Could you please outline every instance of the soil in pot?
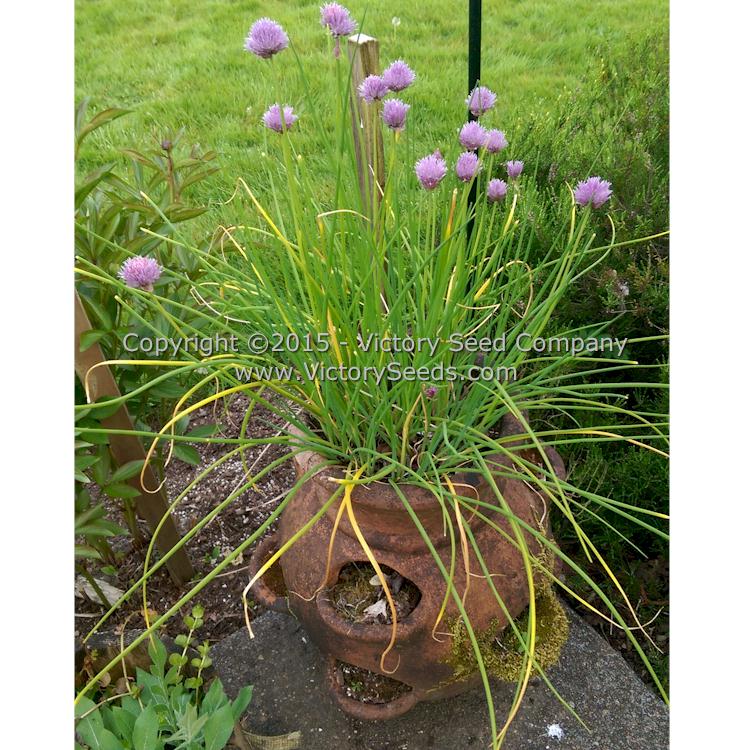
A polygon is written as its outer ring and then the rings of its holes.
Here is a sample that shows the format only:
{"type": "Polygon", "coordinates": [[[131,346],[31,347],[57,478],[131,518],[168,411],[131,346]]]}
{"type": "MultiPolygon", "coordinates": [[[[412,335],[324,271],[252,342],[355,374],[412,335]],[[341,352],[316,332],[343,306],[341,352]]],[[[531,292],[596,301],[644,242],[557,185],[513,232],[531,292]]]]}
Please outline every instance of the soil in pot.
{"type": "MultiPolygon", "coordinates": [[[[357,623],[369,623],[392,624],[392,615],[385,594],[373,566],[367,561],[347,563],[341,570],[337,582],[326,592],[328,600],[339,615],[346,620],[357,623]]],[[[421,593],[414,583],[387,566],[380,565],[387,582],[394,602],[398,621],[402,620],[416,608],[421,598],[421,593]]]]}
{"type": "Polygon", "coordinates": [[[408,685],[392,678],[340,661],[336,661],[337,681],[343,692],[347,697],[364,703],[377,704],[384,704],[389,703],[406,694],[413,689],[408,685]]]}
{"type": "MultiPolygon", "coordinates": [[[[283,572],[278,560],[265,571],[262,577],[263,581],[270,591],[277,596],[282,598],[287,596],[288,592],[286,586],[283,576],[283,572]]],[[[276,551],[276,549],[270,549],[261,562],[263,566],[276,551]]]]}

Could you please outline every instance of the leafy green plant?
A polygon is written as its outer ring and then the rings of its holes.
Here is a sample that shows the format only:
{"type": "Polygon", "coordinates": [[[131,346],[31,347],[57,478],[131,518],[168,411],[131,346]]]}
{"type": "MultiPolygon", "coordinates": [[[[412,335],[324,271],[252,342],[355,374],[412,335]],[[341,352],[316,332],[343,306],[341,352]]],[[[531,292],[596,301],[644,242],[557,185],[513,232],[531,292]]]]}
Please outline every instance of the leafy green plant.
{"type": "MultiPolygon", "coordinates": [[[[76,286],[92,326],[81,338],[81,351],[98,342],[107,357],[114,359],[133,358],[125,341],[138,341],[145,337],[162,336],[179,327],[181,320],[190,321],[193,328],[199,328],[205,319],[196,317],[192,308],[198,304],[193,292],[196,265],[190,255],[168,241],[176,225],[183,225],[204,214],[208,207],[190,203],[191,191],[217,171],[214,152],[183,146],[183,132],[162,139],[157,148],[142,150],[127,148],[121,150],[130,167],[123,173],[118,164],[111,162],[78,179],[76,190],[75,233],[76,254],[104,273],[117,274],[126,259],[135,255],[150,255],[168,269],[179,267],[183,274],[164,274],[155,284],[167,301],[159,309],[145,308],[136,302],[132,305],[120,304],[94,274],[78,278],[76,286]]],[[[131,402],[129,409],[136,422],[153,413],[163,420],[168,413],[162,401],[179,398],[180,385],[168,383],[131,402]]],[[[88,99],[84,99],[76,110],[76,156],[91,133],[129,113],[125,109],[113,108],[102,110],[87,121],[88,99]]],[[[135,390],[143,381],[142,371],[128,366],[116,370],[118,385],[123,392],[135,390]]],[[[199,245],[209,247],[211,238],[198,236],[199,245]]]]}
{"type": "MultiPolygon", "coordinates": [[[[183,264],[185,276],[159,279],[157,287],[169,301],[158,310],[145,309],[136,302],[131,306],[118,303],[94,275],[79,279],[76,287],[93,328],[81,334],[81,352],[98,343],[107,357],[119,360],[133,357],[124,342],[168,333],[183,318],[190,321],[195,300],[191,295],[195,267],[190,258],[165,242],[174,227],[202,215],[208,208],[188,202],[191,189],[217,171],[214,152],[201,152],[196,146],[186,150],[182,143],[182,132],[163,140],[158,148],[142,151],[132,148],[122,150],[129,163],[129,174],[123,174],[115,162],[108,163],[77,179],[75,197],[76,253],[102,271],[116,274],[125,259],[139,253],[151,253],[168,266],[183,264]]],[[[142,468],[134,463],[113,469],[106,436],[87,431],[86,441],[78,441],[76,466],[90,468],[90,475],[77,475],[81,483],[92,479],[107,496],[121,501],[131,535],[138,545],[143,542],[136,520],[133,500],[140,492],[125,482],[142,468]]],[[[170,404],[184,392],[181,384],[169,382],[156,387],[129,402],[128,408],[137,428],[147,430],[171,414],[170,404]]],[[[103,109],[88,120],[88,99],[84,99],[76,109],[75,150],[77,159],[88,136],[128,113],[127,109],[115,108],[103,109]]],[[[138,368],[126,365],[114,371],[121,392],[133,392],[143,381],[143,373],[138,368]]],[[[77,489],[77,508],[105,523],[102,506],[90,507],[89,493],[81,488],[77,489]]],[[[194,465],[201,459],[190,445],[179,445],[174,452],[175,457],[194,465]]],[[[100,428],[99,420],[107,415],[100,412],[95,415],[87,414],[80,427],[100,428]]],[[[153,461],[158,474],[162,474],[167,455],[158,449],[153,461]]],[[[175,426],[182,435],[188,428],[189,418],[175,426]]],[[[80,551],[92,556],[91,543],[80,551]]],[[[86,529],[90,529],[92,517],[87,515],[86,529]]],[[[100,553],[107,550],[99,540],[100,553]]],[[[84,398],[82,389],[77,400],[84,398]]]]}
{"type": "MultiPolygon", "coordinates": [[[[104,505],[93,500],[89,487],[93,480],[111,497],[119,486],[132,490],[129,486],[120,484],[125,473],[132,477],[141,467],[122,467],[126,472],[110,473],[110,458],[107,435],[90,436],[94,440],[83,440],[81,432],[87,424],[99,425],[98,421],[90,416],[90,411],[83,410],[76,413],[75,466],[75,491],[74,500],[75,518],[74,522],[76,570],[89,584],[103,604],[109,605],[106,596],[89,569],[89,561],[95,561],[100,565],[111,566],[117,564],[117,558],[108,541],[110,537],[127,533],[125,529],[108,519],[104,505]]],[[[132,532],[138,533],[135,517],[127,497],[120,494],[124,504],[125,514],[132,532]]],[[[107,415],[103,413],[96,415],[101,419],[107,415]]]]}
{"type": "MultiPolygon", "coordinates": [[[[498,727],[482,654],[456,584],[458,537],[473,549],[500,612],[509,613],[494,584],[464,513],[483,519],[524,558],[530,602],[535,601],[535,573],[560,584],[556,559],[563,560],[578,576],[595,610],[620,627],[667,698],[636,636],[639,618],[605,556],[579,521],[579,511],[595,521],[607,512],[665,540],[665,514],[641,507],[636,497],[621,502],[556,476],[543,448],[576,448],[613,442],[664,458],[668,442],[664,413],[634,409],[627,399],[649,369],[634,360],[637,336],[628,357],[551,345],[550,341],[601,340],[609,322],[565,325],[555,314],[581,280],[601,267],[615,249],[652,241],[653,236],[619,242],[592,205],[579,205],[564,186],[551,199],[528,174],[512,180],[504,201],[488,200],[489,181],[505,171],[499,156],[479,147],[474,176],[446,177],[442,154],[431,155],[433,172],[424,189],[414,176],[409,130],[387,134],[383,186],[362,189],[356,165],[369,162],[377,175],[383,157],[353,140],[349,110],[349,70],[338,56],[331,63],[338,86],[329,97],[307,96],[301,118],[278,126],[268,150],[280,155],[282,182],[274,182],[274,201],[264,206],[247,183],[238,183],[251,216],[236,236],[231,255],[209,254],[176,230],[173,239],[192,256],[198,270],[195,284],[207,307],[197,312],[211,333],[233,335],[248,346],[226,355],[201,357],[192,352],[178,360],[152,362],[172,369],[152,379],[153,385],[199,372],[201,379],[185,392],[176,414],[149,435],[155,445],[171,441],[174,423],[204,406],[239,392],[278,415],[287,426],[278,438],[225,440],[231,450],[204,470],[202,477],[243,449],[264,442],[279,442],[290,449],[223,500],[180,541],[184,544],[255,481],[302,449],[321,453],[325,464],[342,466],[346,476],[323,505],[254,576],[255,581],[335,503],[356,528],[351,496],[354,487],[380,482],[394,489],[432,555],[460,615],[485,688],[494,745],[503,742],[534,670],[547,679],[535,656],[536,614],[532,606],[523,631],[510,623],[522,654],[519,685],[506,722],[498,727]],[[554,541],[512,513],[496,480],[497,474],[528,483],[574,537],[581,553],[611,580],[636,628],[588,571],[554,541]],[[442,508],[451,545],[450,568],[444,564],[402,489],[405,484],[425,488],[442,508]],[[296,151],[295,131],[307,126],[328,134],[324,157],[330,171],[322,178],[310,169],[306,154],[296,151]],[[482,475],[494,491],[496,503],[481,502],[450,481],[458,471],[482,475]],[[495,429],[506,414],[519,420],[523,433],[500,436],[495,429]],[[506,534],[483,513],[490,510],[506,517],[514,533],[506,534]],[[540,254],[537,233],[541,215],[552,229],[540,254]],[[332,199],[317,189],[321,178],[334,184],[332,199]],[[524,538],[528,533],[544,553],[533,556],[524,538]],[[197,396],[210,383],[216,391],[208,397],[197,396]],[[544,343],[543,352],[526,347],[531,341],[544,343]],[[507,458],[508,467],[496,468],[496,456],[507,458]],[[541,466],[526,457],[538,450],[541,466]]],[[[146,629],[155,630],[261,536],[279,516],[309,474],[301,477],[265,523],[146,629]]],[[[95,274],[118,300],[135,300],[155,313],[167,300],[159,290],[135,290],[81,258],[77,270],[84,278],[95,274]]],[[[364,105],[362,118],[374,132],[381,127],[381,103],[364,105]]],[[[120,600],[142,589],[163,560],[151,567],[148,556],[142,577],[120,600]]],[[[441,149],[454,164],[461,150],[447,134],[441,149]]],[[[389,587],[365,540],[359,539],[386,592],[389,587]]],[[[397,616],[391,603],[392,632],[396,634],[397,616]]],[[[126,403],[138,390],[108,403],[126,403]]],[[[190,490],[191,484],[173,501],[176,506],[190,490]]],[[[490,124],[494,115],[485,111],[481,122],[490,124]]]]}
{"type": "Polygon", "coordinates": [[[103,546],[98,539],[126,532],[104,517],[104,508],[100,503],[92,507],[88,487],[93,481],[106,496],[122,501],[124,514],[131,533],[136,540],[142,541],[136,520],[135,511],[132,500],[141,493],[124,482],[138,474],[142,466],[143,461],[134,461],[120,467],[113,467],[108,435],[103,434],[101,421],[119,408],[100,410],[93,414],[89,409],[76,412],[75,472],[76,492],[76,534],[86,537],[87,545],[76,550],[83,556],[113,562],[114,558],[108,546],[103,546]],[[99,429],[98,433],[90,431],[99,429]]]}
{"type": "MultiPolygon", "coordinates": [[[[196,145],[186,148],[183,144],[184,132],[180,131],[174,135],[163,138],[155,148],[140,150],[130,147],[121,150],[130,164],[128,176],[119,175],[115,161],[108,163],[77,179],[75,195],[76,216],[79,221],[76,234],[77,250],[94,262],[103,261],[117,265],[118,257],[112,257],[112,242],[120,248],[120,260],[130,254],[149,253],[160,247],[174,226],[204,214],[208,207],[186,203],[192,188],[218,171],[212,163],[217,155],[212,151],[202,151],[196,145]]],[[[84,142],[92,133],[119,118],[129,114],[129,110],[114,108],[104,109],[87,121],[89,99],[84,99],[76,109],[76,159],[84,142]]],[[[189,256],[183,256],[183,260],[190,262],[189,256]]]]}
{"type": "Polygon", "coordinates": [[[213,679],[206,690],[204,673],[211,665],[208,643],[195,644],[194,633],[202,625],[203,609],[196,605],[184,620],[189,632],[175,637],[175,643],[183,650],[169,654],[163,643],[155,636],[151,637],[148,651],[152,664],[148,672],[138,667],[134,678],[127,681],[127,692],[111,695],[95,703],[87,697],[79,702],[76,712],[76,733],[80,743],[77,748],[116,750],[220,750],[226,747],[238,721],[251,700],[252,688],[248,686],[242,689],[234,701],[230,701],[218,679],[213,679]],[[195,645],[198,656],[190,658],[189,649],[195,645]],[[188,665],[192,670],[192,676],[188,676],[188,665]]]}

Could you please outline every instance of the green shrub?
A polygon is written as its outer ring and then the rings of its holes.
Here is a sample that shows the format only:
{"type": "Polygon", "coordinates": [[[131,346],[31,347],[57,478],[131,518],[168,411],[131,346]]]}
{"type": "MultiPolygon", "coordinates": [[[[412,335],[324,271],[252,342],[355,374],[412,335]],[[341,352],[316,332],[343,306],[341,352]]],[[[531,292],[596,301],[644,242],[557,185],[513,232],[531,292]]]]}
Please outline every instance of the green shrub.
{"type": "MultiPolygon", "coordinates": [[[[595,66],[577,89],[564,91],[550,111],[530,115],[512,135],[512,156],[527,159],[530,173],[535,173],[540,204],[535,225],[538,253],[542,256],[558,232],[560,196],[566,196],[565,183],[573,187],[582,175],[597,174],[612,182],[613,195],[608,210],[617,229],[616,242],[663,233],[669,227],[669,127],[668,42],[664,32],[656,32],[624,48],[600,50],[595,66]]],[[[665,335],[668,322],[668,244],[665,236],[632,246],[614,248],[604,263],[576,286],[558,311],[559,319],[576,324],[615,317],[610,333],[624,338],[665,335]]],[[[666,345],[662,340],[639,348],[639,360],[649,364],[666,360],[666,345]]],[[[603,215],[598,218],[600,230],[611,232],[608,221],[603,215]]]]}
{"type": "Polygon", "coordinates": [[[669,136],[668,59],[667,42],[663,33],[655,33],[623,49],[601,51],[596,66],[574,91],[566,88],[550,111],[530,114],[513,135],[511,146],[513,156],[532,160],[540,186],[550,185],[556,188],[566,182],[574,186],[582,174],[599,174],[612,182],[613,196],[608,211],[615,221],[620,239],[648,236],[666,229],[669,221],[669,136]]]}

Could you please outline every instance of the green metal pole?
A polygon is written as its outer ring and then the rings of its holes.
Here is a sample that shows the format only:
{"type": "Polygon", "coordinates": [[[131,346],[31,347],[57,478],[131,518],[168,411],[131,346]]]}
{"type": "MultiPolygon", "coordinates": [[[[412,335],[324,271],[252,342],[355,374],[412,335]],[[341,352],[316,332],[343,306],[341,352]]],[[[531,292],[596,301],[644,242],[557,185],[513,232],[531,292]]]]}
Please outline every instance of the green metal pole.
{"type": "MultiPolygon", "coordinates": [[[[481,30],[482,4],[481,0],[469,0],[469,19],[468,42],[468,92],[470,93],[479,83],[481,76],[481,30]]],[[[468,116],[469,120],[473,120],[478,119],[469,111],[468,116]]]]}
{"type": "MultiPolygon", "coordinates": [[[[468,94],[479,84],[481,74],[481,30],[482,4],[481,0],[469,0],[468,47],[468,94]]],[[[476,177],[470,189],[468,201],[468,209],[470,217],[467,229],[467,237],[470,238],[473,228],[473,219],[471,215],[473,207],[476,201],[477,183],[476,177]]],[[[478,118],[468,109],[468,121],[476,120],[478,118]]]]}

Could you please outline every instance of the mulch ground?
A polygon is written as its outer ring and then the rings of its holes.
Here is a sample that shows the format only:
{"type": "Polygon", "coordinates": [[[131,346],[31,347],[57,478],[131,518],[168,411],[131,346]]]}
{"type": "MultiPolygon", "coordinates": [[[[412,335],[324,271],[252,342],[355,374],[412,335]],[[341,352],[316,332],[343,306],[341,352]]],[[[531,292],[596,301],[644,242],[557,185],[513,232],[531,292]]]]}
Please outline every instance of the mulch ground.
{"type": "MultiPolygon", "coordinates": [[[[226,556],[262,525],[295,482],[295,473],[291,461],[287,461],[265,476],[253,487],[240,495],[186,545],[198,580],[215,568],[226,556]]],[[[200,592],[194,603],[199,603],[205,608],[204,625],[196,634],[198,639],[213,642],[243,627],[244,619],[241,594],[248,581],[247,565],[254,545],[200,592]]],[[[238,453],[204,478],[181,502],[173,514],[179,530],[183,535],[237,488],[247,481],[245,468],[238,453]]],[[[211,463],[234,447],[216,444],[194,444],[201,457],[200,465],[194,466],[173,458],[166,470],[166,492],[170,502],[211,463]]],[[[145,551],[134,546],[130,537],[115,537],[110,541],[120,558],[116,575],[94,574],[122,590],[129,588],[142,574],[145,551]]],[[[239,437],[242,420],[249,405],[245,397],[237,397],[219,411],[207,406],[194,414],[190,428],[211,422],[220,425],[221,435],[230,438],[239,437]]],[[[148,581],[148,607],[161,615],[189,589],[190,584],[178,589],[163,567],[148,581]]],[[[248,425],[246,436],[255,438],[275,435],[284,421],[264,408],[256,407],[248,425]]],[[[104,629],[111,629],[128,620],[128,628],[139,627],[143,622],[140,591],[112,615],[104,629]]],[[[246,465],[253,468],[253,474],[287,452],[283,447],[268,444],[247,449],[244,453],[246,465]]],[[[75,599],[76,633],[84,636],[103,612],[102,607],[93,602],[75,599]]],[[[111,519],[125,526],[119,503],[103,498],[111,519]]],[[[174,616],[165,629],[170,636],[185,631],[180,618],[174,616]]],[[[144,537],[148,538],[148,528],[143,524],[144,537]]],[[[188,614],[191,607],[185,607],[181,614],[188,614]]]]}

